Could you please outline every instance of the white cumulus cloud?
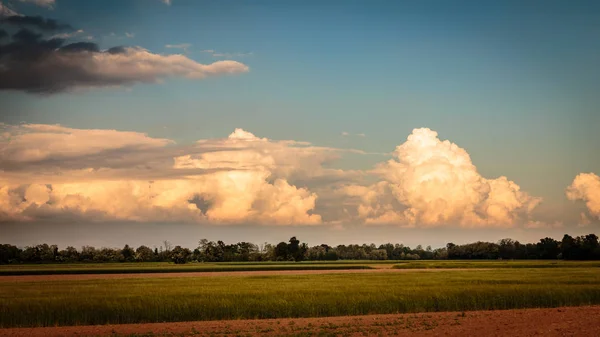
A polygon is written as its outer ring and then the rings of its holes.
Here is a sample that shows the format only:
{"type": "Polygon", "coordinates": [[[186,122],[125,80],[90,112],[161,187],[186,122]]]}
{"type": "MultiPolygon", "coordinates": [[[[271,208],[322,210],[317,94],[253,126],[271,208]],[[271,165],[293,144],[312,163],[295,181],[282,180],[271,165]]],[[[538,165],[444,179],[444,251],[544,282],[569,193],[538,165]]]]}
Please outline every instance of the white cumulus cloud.
{"type": "Polygon", "coordinates": [[[519,186],[505,177],[494,179],[486,179],[479,174],[466,151],[450,141],[441,141],[436,132],[426,128],[413,130],[406,142],[396,148],[393,159],[378,165],[372,173],[382,179],[379,183],[369,186],[346,186],[347,195],[361,199],[356,212],[367,223],[394,224],[411,227],[416,226],[427,227],[449,225],[459,225],[465,227],[479,227],[488,226],[511,227],[523,222],[541,199],[532,197],[521,191],[519,186]]]}
{"type": "MultiPolygon", "coordinates": [[[[597,219],[600,219],[600,176],[593,173],[582,173],[577,175],[571,185],[567,188],[566,193],[567,199],[575,201],[580,200],[585,202],[590,216],[597,219]]],[[[581,214],[581,224],[586,226],[590,222],[586,214],[581,214]]]]}

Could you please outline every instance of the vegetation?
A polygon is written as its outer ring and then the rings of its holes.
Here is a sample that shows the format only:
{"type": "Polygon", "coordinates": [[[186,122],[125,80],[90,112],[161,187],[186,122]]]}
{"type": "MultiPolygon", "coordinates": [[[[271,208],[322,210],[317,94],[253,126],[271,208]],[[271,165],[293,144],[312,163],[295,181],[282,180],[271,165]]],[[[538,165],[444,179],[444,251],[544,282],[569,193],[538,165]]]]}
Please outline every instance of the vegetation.
{"type": "Polygon", "coordinates": [[[160,278],[88,280],[23,282],[0,281],[0,327],[73,325],[259,318],[304,317],[433,311],[459,311],[600,304],[600,269],[594,268],[548,269],[497,269],[493,270],[432,272],[420,271],[399,274],[391,273],[253,276],[206,277],[200,278],[160,278]]]}
{"type": "Polygon", "coordinates": [[[423,249],[420,245],[413,249],[401,244],[339,245],[334,247],[324,244],[311,247],[292,236],[289,241],[273,245],[266,243],[260,246],[247,242],[241,242],[233,244],[226,244],[222,241],[215,242],[204,239],[200,241],[198,247],[193,250],[179,246],[172,248],[169,242],[165,241],[161,247],[152,249],[142,245],[135,250],[126,244],[122,249],[106,248],[97,249],[86,245],[79,250],[73,247],[68,247],[60,251],[58,246],[45,244],[21,248],[8,244],[0,244],[0,264],[29,263],[118,262],[150,262],[171,261],[178,264],[182,264],[193,261],[202,262],[293,261],[381,260],[482,259],[531,259],[600,260],[600,245],[596,234],[575,237],[565,234],[560,242],[551,238],[543,238],[539,242],[523,244],[511,239],[503,239],[497,243],[481,242],[459,245],[448,243],[445,248],[433,249],[429,247],[423,249]]]}

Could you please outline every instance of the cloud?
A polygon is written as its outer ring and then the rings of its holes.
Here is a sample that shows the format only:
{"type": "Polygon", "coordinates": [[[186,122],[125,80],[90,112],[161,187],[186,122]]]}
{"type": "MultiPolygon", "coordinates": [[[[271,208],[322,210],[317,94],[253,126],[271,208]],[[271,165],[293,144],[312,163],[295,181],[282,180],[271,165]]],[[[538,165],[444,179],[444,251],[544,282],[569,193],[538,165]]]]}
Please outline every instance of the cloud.
{"type": "MultiPolygon", "coordinates": [[[[65,40],[83,33],[83,30],[74,30],[68,25],[60,23],[55,20],[29,16],[12,16],[2,19],[3,23],[22,28],[13,35],[9,42],[0,46],[0,90],[14,90],[32,93],[49,94],[85,88],[125,86],[129,86],[139,83],[156,83],[171,77],[181,77],[191,79],[198,79],[227,74],[236,74],[248,72],[249,68],[245,64],[231,60],[224,60],[206,64],[199,63],[183,55],[167,55],[155,54],[140,47],[130,47],[120,46],[102,50],[96,44],[89,42],[74,42],[66,44],[65,40]],[[44,34],[55,33],[50,37],[45,39],[44,34]]],[[[132,33],[124,33],[128,37],[134,37],[132,33]]],[[[87,40],[94,39],[88,35],[87,40]]]]}
{"type": "Polygon", "coordinates": [[[204,49],[206,50],[201,50],[201,53],[206,53],[211,54],[212,57],[217,58],[228,58],[245,57],[252,56],[255,54],[252,52],[245,53],[239,52],[229,53],[219,52],[215,51],[217,50],[209,49],[204,49]]]}
{"type": "Polygon", "coordinates": [[[428,129],[415,129],[406,142],[396,148],[393,159],[376,165],[375,169],[368,171],[335,169],[335,162],[344,155],[366,155],[363,151],[315,146],[311,143],[291,140],[274,140],[257,136],[243,129],[236,129],[226,138],[201,139],[192,144],[177,144],[169,139],[157,138],[142,133],[113,130],[79,129],[56,125],[34,124],[2,125],[0,132],[0,221],[64,221],[71,219],[90,221],[188,222],[214,224],[333,225],[338,227],[357,222],[368,224],[393,224],[406,227],[458,226],[467,227],[508,227],[520,225],[524,228],[558,228],[561,223],[545,223],[532,218],[530,213],[541,200],[520,191],[519,186],[505,178],[485,179],[477,172],[465,150],[447,141],[440,141],[435,132],[428,129]]]}
{"type": "Polygon", "coordinates": [[[3,24],[15,26],[25,28],[32,28],[37,29],[41,31],[47,32],[51,32],[65,30],[70,30],[74,29],[69,25],[60,23],[58,21],[51,19],[46,19],[40,16],[26,16],[12,15],[1,20],[3,24]]]}
{"type": "Polygon", "coordinates": [[[84,33],[84,30],[80,29],[75,31],[67,33],[56,34],[50,37],[50,39],[68,39],[84,33]]]}
{"type": "Polygon", "coordinates": [[[160,0],[161,2],[165,4],[170,6],[172,4],[172,0],[160,0]]]}
{"type": "Polygon", "coordinates": [[[541,199],[532,197],[521,191],[519,186],[505,177],[494,179],[486,179],[479,174],[466,151],[451,142],[438,139],[437,132],[424,128],[414,130],[405,143],[397,147],[394,153],[395,158],[380,164],[371,172],[383,180],[370,186],[347,186],[344,191],[351,197],[358,199],[357,214],[365,223],[378,224],[395,224],[408,227],[429,227],[458,225],[464,227],[511,227],[524,222],[541,199]]]}
{"type": "MultiPolygon", "coordinates": [[[[566,190],[566,195],[569,200],[576,201],[581,200],[585,202],[590,216],[597,219],[600,219],[600,176],[593,173],[582,173],[577,175],[571,185],[566,190]]],[[[583,213],[580,221],[582,225],[586,225],[590,223],[589,218],[583,213]]]]}
{"type": "Polygon", "coordinates": [[[282,225],[316,225],[321,223],[321,216],[314,213],[317,194],[290,182],[294,177],[327,173],[327,169],[318,166],[332,156],[334,149],[313,147],[307,144],[288,141],[274,141],[257,136],[238,128],[226,139],[202,139],[192,146],[178,147],[170,140],[153,138],[141,133],[110,130],[92,130],[76,129],[55,125],[24,124],[19,126],[3,125],[4,140],[0,146],[0,168],[5,172],[0,179],[0,221],[28,221],[46,219],[80,218],[90,221],[126,220],[130,221],[201,222],[216,224],[243,223],[282,225]]]}
{"type": "Polygon", "coordinates": [[[44,7],[50,9],[52,9],[54,6],[56,2],[55,0],[18,0],[21,2],[27,3],[31,3],[40,7],[44,7]]]}
{"type": "Polygon", "coordinates": [[[161,148],[174,142],[167,139],[153,138],[141,133],[112,130],[92,130],[68,128],[58,125],[36,124],[24,124],[17,126],[1,125],[3,144],[0,148],[0,162],[4,165],[13,165],[39,162],[50,158],[64,160],[74,157],[95,154],[109,150],[128,148],[143,149],[152,149],[161,148]]]}
{"type": "Polygon", "coordinates": [[[250,68],[237,61],[220,61],[209,64],[200,64],[182,55],[159,55],[138,47],[117,47],[102,51],[93,43],[83,43],[64,45],[64,40],[57,39],[43,40],[40,37],[25,30],[20,31],[25,38],[15,35],[12,43],[2,46],[0,57],[0,90],[17,90],[35,93],[54,93],[79,88],[114,86],[128,86],[137,83],[155,83],[170,77],[182,77],[190,79],[200,79],[225,74],[235,74],[247,72],[250,68]]]}
{"type": "Polygon", "coordinates": [[[245,57],[252,56],[253,54],[253,52],[243,53],[239,52],[233,53],[220,53],[214,52],[212,55],[213,57],[218,58],[228,58],[245,57]]]}
{"type": "Polygon", "coordinates": [[[192,44],[187,43],[184,43],[180,44],[169,44],[165,45],[165,48],[174,49],[182,49],[186,54],[191,45],[192,44]]]}
{"type": "Polygon", "coordinates": [[[122,34],[117,34],[113,32],[112,32],[107,36],[118,40],[130,39],[135,37],[135,33],[125,32],[121,35],[122,34]]]}
{"type": "Polygon", "coordinates": [[[341,136],[346,137],[354,136],[363,138],[366,137],[366,134],[362,133],[352,134],[348,132],[345,131],[341,133],[341,136]]]}
{"type": "Polygon", "coordinates": [[[20,16],[20,14],[3,4],[4,3],[0,1],[0,18],[4,18],[14,16],[20,16]]]}
{"type": "Polygon", "coordinates": [[[528,229],[555,229],[562,228],[565,226],[564,225],[561,221],[557,221],[549,223],[547,222],[530,220],[526,223],[525,223],[524,227],[528,229]]]}

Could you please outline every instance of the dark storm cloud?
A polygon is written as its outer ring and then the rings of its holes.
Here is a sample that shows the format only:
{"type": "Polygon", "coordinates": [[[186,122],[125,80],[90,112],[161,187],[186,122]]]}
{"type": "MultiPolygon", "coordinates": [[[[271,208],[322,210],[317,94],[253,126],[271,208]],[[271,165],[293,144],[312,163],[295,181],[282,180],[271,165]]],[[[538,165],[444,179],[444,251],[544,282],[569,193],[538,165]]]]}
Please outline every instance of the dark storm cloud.
{"type": "Polygon", "coordinates": [[[16,42],[20,42],[24,43],[31,44],[35,43],[42,38],[42,34],[36,33],[28,29],[22,29],[12,36],[12,39],[16,42]]]}
{"type": "Polygon", "coordinates": [[[110,54],[121,54],[126,52],[126,48],[123,46],[115,46],[117,47],[113,47],[107,50],[106,52],[110,54]]]}
{"type": "Polygon", "coordinates": [[[100,50],[97,44],[89,42],[75,42],[77,43],[72,43],[64,46],[60,48],[60,51],[67,52],[82,52],[86,51],[91,52],[100,52],[100,50]]]}
{"type": "Polygon", "coordinates": [[[40,16],[20,16],[16,15],[14,16],[10,16],[0,21],[2,24],[23,27],[35,28],[41,31],[48,32],[52,32],[62,30],[69,30],[73,29],[70,25],[58,23],[56,20],[50,19],[45,19],[40,16]]]}
{"type": "MultiPolygon", "coordinates": [[[[42,35],[34,32],[28,29],[20,29],[17,33],[13,34],[11,43],[0,45],[0,64],[5,68],[11,64],[10,60],[17,60],[23,63],[38,60],[62,45],[65,40],[59,39],[42,40],[42,35]]],[[[6,69],[0,70],[0,74],[4,73],[6,69]]],[[[0,82],[4,81],[1,78],[0,82]]]]}
{"type": "Polygon", "coordinates": [[[186,57],[154,54],[142,48],[118,46],[102,51],[97,44],[90,42],[76,42],[65,45],[65,39],[46,37],[56,30],[72,30],[71,26],[40,17],[18,16],[11,16],[0,21],[0,23],[11,29],[0,29],[0,38],[9,36],[8,31],[12,34],[15,27],[19,30],[11,36],[9,41],[0,45],[0,90],[12,90],[43,94],[51,94],[79,88],[105,87],[127,85],[138,83],[155,83],[164,78],[177,76],[197,79],[224,74],[244,73],[248,71],[247,65],[234,61],[222,61],[207,65],[198,63],[186,57]]]}
{"type": "Polygon", "coordinates": [[[21,90],[31,92],[43,92],[50,93],[64,90],[76,82],[86,82],[86,75],[81,66],[89,56],[87,52],[100,52],[96,44],[88,42],[79,42],[63,46],[65,39],[44,39],[43,35],[25,28],[13,34],[11,43],[0,45],[0,90],[21,90]]]}

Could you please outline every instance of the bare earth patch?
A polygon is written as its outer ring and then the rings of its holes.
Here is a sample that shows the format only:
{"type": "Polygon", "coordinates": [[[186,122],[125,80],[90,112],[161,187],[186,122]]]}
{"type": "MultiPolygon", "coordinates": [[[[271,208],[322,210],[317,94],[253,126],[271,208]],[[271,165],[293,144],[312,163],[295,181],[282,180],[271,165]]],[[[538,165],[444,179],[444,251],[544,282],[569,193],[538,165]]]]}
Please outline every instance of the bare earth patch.
{"type": "Polygon", "coordinates": [[[508,336],[512,335],[525,336],[600,336],[600,306],[587,306],[575,307],[487,311],[376,315],[315,318],[246,320],[209,321],[92,326],[0,329],[0,335],[8,337],[27,336],[120,336],[344,336],[508,336]]]}
{"type": "Polygon", "coordinates": [[[363,273],[400,273],[423,272],[462,271],[463,270],[474,271],[487,269],[466,268],[434,269],[404,269],[376,268],[374,269],[348,269],[326,270],[287,270],[239,271],[209,272],[146,273],[102,274],[38,275],[0,276],[0,282],[52,281],[59,280],[83,280],[106,279],[145,278],[168,278],[191,277],[241,276],[287,275],[296,275],[346,273],[356,274],[363,273]]]}

